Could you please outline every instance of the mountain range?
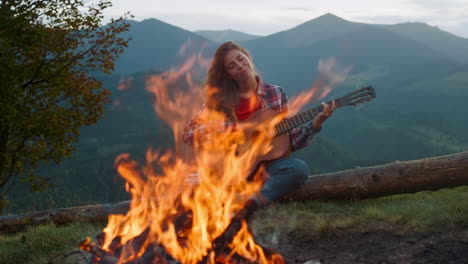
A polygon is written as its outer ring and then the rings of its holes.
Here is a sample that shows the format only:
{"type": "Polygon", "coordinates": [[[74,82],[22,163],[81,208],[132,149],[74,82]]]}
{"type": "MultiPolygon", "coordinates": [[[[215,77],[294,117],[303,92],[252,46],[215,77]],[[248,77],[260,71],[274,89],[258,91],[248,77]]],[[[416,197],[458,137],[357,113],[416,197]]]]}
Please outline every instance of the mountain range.
{"type": "MultiPolygon", "coordinates": [[[[468,40],[439,29],[435,26],[430,26],[424,23],[418,22],[409,22],[390,25],[367,24],[347,21],[329,13],[322,16],[304,23],[286,31],[273,34],[265,37],[269,41],[287,41],[290,43],[296,43],[300,44],[311,43],[341,34],[351,33],[356,29],[363,26],[373,26],[392,31],[402,36],[416,41],[423,45],[438,51],[458,61],[463,62],[468,61],[468,40]]],[[[215,42],[220,42],[229,40],[239,42],[262,38],[263,37],[245,34],[241,32],[229,30],[224,30],[220,31],[194,31],[199,34],[208,39],[215,42]]]]}
{"type": "MultiPolygon", "coordinates": [[[[128,21],[131,25],[131,30],[124,35],[132,37],[129,47],[117,63],[114,73],[118,74],[122,73],[127,74],[149,70],[163,70],[174,65],[181,59],[177,50],[188,40],[195,44],[204,43],[208,45],[207,51],[213,52],[220,40],[226,41],[230,38],[248,47],[257,47],[262,50],[281,52],[277,49],[291,49],[308,47],[312,45],[327,42],[334,43],[342,48],[350,41],[358,41],[369,34],[375,38],[366,40],[368,45],[375,46],[376,51],[384,53],[385,47],[404,41],[413,41],[412,46],[404,47],[411,53],[421,49],[425,50],[429,49],[436,54],[440,54],[460,63],[468,63],[468,39],[462,38],[423,23],[404,23],[392,25],[380,25],[359,23],[347,21],[332,14],[326,14],[288,30],[262,37],[249,35],[233,31],[207,31],[191,32],[155,19],[148,19],[140,22],[128,21]],[[245,40],[246,36],[253,39],[245,40]],[[382,36],[386,39],[377,39],[382,36]]],[[[306,53],[310,54],[322,55],[313,48],[306,53]]]]}
{"type": "MultiPolygon", "coordinates": [[[[345,169],[355,166],[365,166],[400,160],[407,160],[446,154],[468,150],[468,39],[459,37],[422,23],[404,23],[392,25],[379,25],[351,22],[329,13],[287,30],[266,36],[252,36],[230,31],[191,32],[152,18],[141,22],[129,21],[131,28],[125,35],[132,38],[129,47],[118,61],[113,76],[98,76],[112,93],[113,105],[108,106],[108,110],[103,119],[93,126],[83,128],[74,158],[63,160],[62,165],[42,167],[42,173],[50,177],[59,187],[51,191],[43,197],[73,197],[68,192],[80,193],[73,200],[81,203],[118,201],[125,197],[123,182],[117,180],[115,185],[110,184],[116,177],[112,164],[117,154],[129,152],[141,160],[148,145],[158,148],[167,148],[171,146],[171,132],[154,114],[151,97],[145,89],[146,76],[153,73],[166,71],[183,62],[187,55],[180,48],[190,46],[189,51],[199,52],[208,57],[212,55],[220,42],[230,40],[237,41],[248,49],[259,72],[265,81],[282,86],[290,97],[297,96],[321,76],[317,68],[320,61],[332,57],[343,67],[352,66],[347,78],[341,83],[325,98],[316,98],[311,104],[331,99],[362,86],[372,85],[378,94],[376,99],[359,107],[338,109],[326,123],[312,145],[293,154],[303,159],[311,166],[311,174],[345,169]],[[120,81],[128,78],[133,79],[133,89],[117,90],[120,81]]],[[[21,193],[17,197],[17,203],[27,207],[30,194],[21,193]]],[[[51,205],[41,204],[36,209],[51,205]]],[[[203,77],[193,81],[201,82],[203,77]]]]}

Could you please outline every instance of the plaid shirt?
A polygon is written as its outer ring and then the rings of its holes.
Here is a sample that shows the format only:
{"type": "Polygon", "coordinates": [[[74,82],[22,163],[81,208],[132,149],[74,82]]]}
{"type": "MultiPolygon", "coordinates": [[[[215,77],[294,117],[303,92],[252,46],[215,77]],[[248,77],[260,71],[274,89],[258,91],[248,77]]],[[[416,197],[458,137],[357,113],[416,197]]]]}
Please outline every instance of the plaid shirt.
{"type": "MultiPolygon", "coordinates": [[[[257,92],[257,95],[261,102],[262,108],[269,108],[274,110],[279,113],[288,110],[288,99],[286,94],[282,88],[278,86],[265,83],[258,77],[259,84],[257,92]]],[[[291,150],[296,151],[310,144],[315,134],[319,132],[321,129],[317,130],[313,129],[312,121],[307,124],[296,128],[288,132],[290,136],[291,150]]],[[[195,131],[199,133],[204,133],[205,128],[204,124],[197,122],[198,116],[207,105],[203,104],[201,109],[187,125],[184,130],[183,139],[185,143],[192,145],[195,131]]],[[[226,129],[236,127],[236,121],[227,121],[220,125],[226,129]]]]}

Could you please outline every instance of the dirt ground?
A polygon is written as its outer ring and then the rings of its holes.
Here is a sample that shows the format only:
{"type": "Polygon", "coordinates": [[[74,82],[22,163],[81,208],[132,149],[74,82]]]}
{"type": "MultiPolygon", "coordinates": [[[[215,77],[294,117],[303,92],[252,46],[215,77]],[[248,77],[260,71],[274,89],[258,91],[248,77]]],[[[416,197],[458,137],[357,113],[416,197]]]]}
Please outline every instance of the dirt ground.
{"type": "MultiPolygon", "coordinates": [[[[320,238],[309,237],[303,233],[292,231],[288,234],[283,234],[273,243],[256,236],[257,242],[269,249],[280,253],[284,258],[287,264],[459,264],[468,263],[468,228],[464,229],[414,233],[410,234],[397,234],[387,231],[363,232],[352,232],[346,231],[325,235],[320,238]]],[[[68,261],[59,263],[90,263],[72,258],[68,261]]],[[[115,263],[105,261],[101,263],[115,263]]],[[[148,263],[144,261],[136,263],[148,263]]],[[[86,254],[90,259],[91,255],[86,254]]]]}
{"type": "Polygon", "coordinates": [[[461,230],[451,230],[432,232],[427,232],[399,235],[388,232],[382,231],[360,233],[354,232],[346,232],[325,236],[321,238],[309,238],[304,235],[292,232],[283,236],[275,245],[263,241],[262,244],[270,248],[275,248],[285,259],[287,263],[294,264],[298,263],[317,264],[350,264],[357,263],[362,264],[369,263],[384,264],[419,263],[429,264],[436,263],[451,264],[468,263],[468,229],[461,230]]]}

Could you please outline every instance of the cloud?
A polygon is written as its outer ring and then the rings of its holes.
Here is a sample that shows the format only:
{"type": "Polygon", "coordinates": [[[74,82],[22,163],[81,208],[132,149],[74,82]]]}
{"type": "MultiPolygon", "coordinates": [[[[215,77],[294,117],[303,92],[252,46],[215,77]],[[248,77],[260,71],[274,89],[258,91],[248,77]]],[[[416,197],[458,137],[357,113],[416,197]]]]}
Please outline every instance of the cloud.
{"type": "Polygon", "coordinates": [[[285,10],[292,11],[296,11],[309,12],[314,10],[314,9],[307,7],[286,7],[285,10]]]}
{"type": "Polygon", "coordinates": [[[379,11],[372,12],[373,15],[355,15],[351,17],[351,21],[355,21],[368,23],[385,24],[392,24],[408,22],[420,22],[425,23],[431,26],[436,26],[443,30],[459,36],[466,37],[468,34],[468,17],[465,15],[468,14],[468,1],[450,0],[445,1],[433,0],[411,0],[405,4],[406,10],[403,7],[403,2],[392,12],[388,12],[393,15],[387,15],[379,11]]]}
{"type": "Polygon", "coordinates": [[[466,38],[468,39],[468,20],[452,26],[442,26],[441,29],[444,30],[448,31],[452,33],[461,37],[466,38]]]}
{"type": "Polygon", "coordinates": [[[465,0],[411,0],[410,3],[416,5],[425,9],[442,9],[453,8],[466,7],[468,6],[468,2],[465,0]]]}

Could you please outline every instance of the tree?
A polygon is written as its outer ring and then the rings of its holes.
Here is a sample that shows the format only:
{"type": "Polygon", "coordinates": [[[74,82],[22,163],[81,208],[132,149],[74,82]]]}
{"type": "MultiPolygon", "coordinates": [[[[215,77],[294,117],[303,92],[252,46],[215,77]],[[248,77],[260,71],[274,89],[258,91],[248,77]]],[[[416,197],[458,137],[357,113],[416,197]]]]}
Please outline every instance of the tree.
{"type": "Polygon", "coordinates": [[[110,1],[102,1],[97,4],[88,4],[86,0],[0,0],[0,162],[0,194],[3,198],[17,182],[29,184],[31,191],[40,191],[50,185],[46,177],[39,175],[35,170],[41,164],[52,162],[58,163],[65,157],[71,156],[74,149],[73,143],[78,141],[80,127],[96,123],[102,115],[109,100],[108,96],[110,92],[94,76],[99,72],[110,74],[114,67],[114,62],[124,50],[129,40],[121,37],[120,33],[127,31],[130,25],[124,21],[131,14],[127,13],[102,27],[103,11],[112,5],[110,1]]]}

